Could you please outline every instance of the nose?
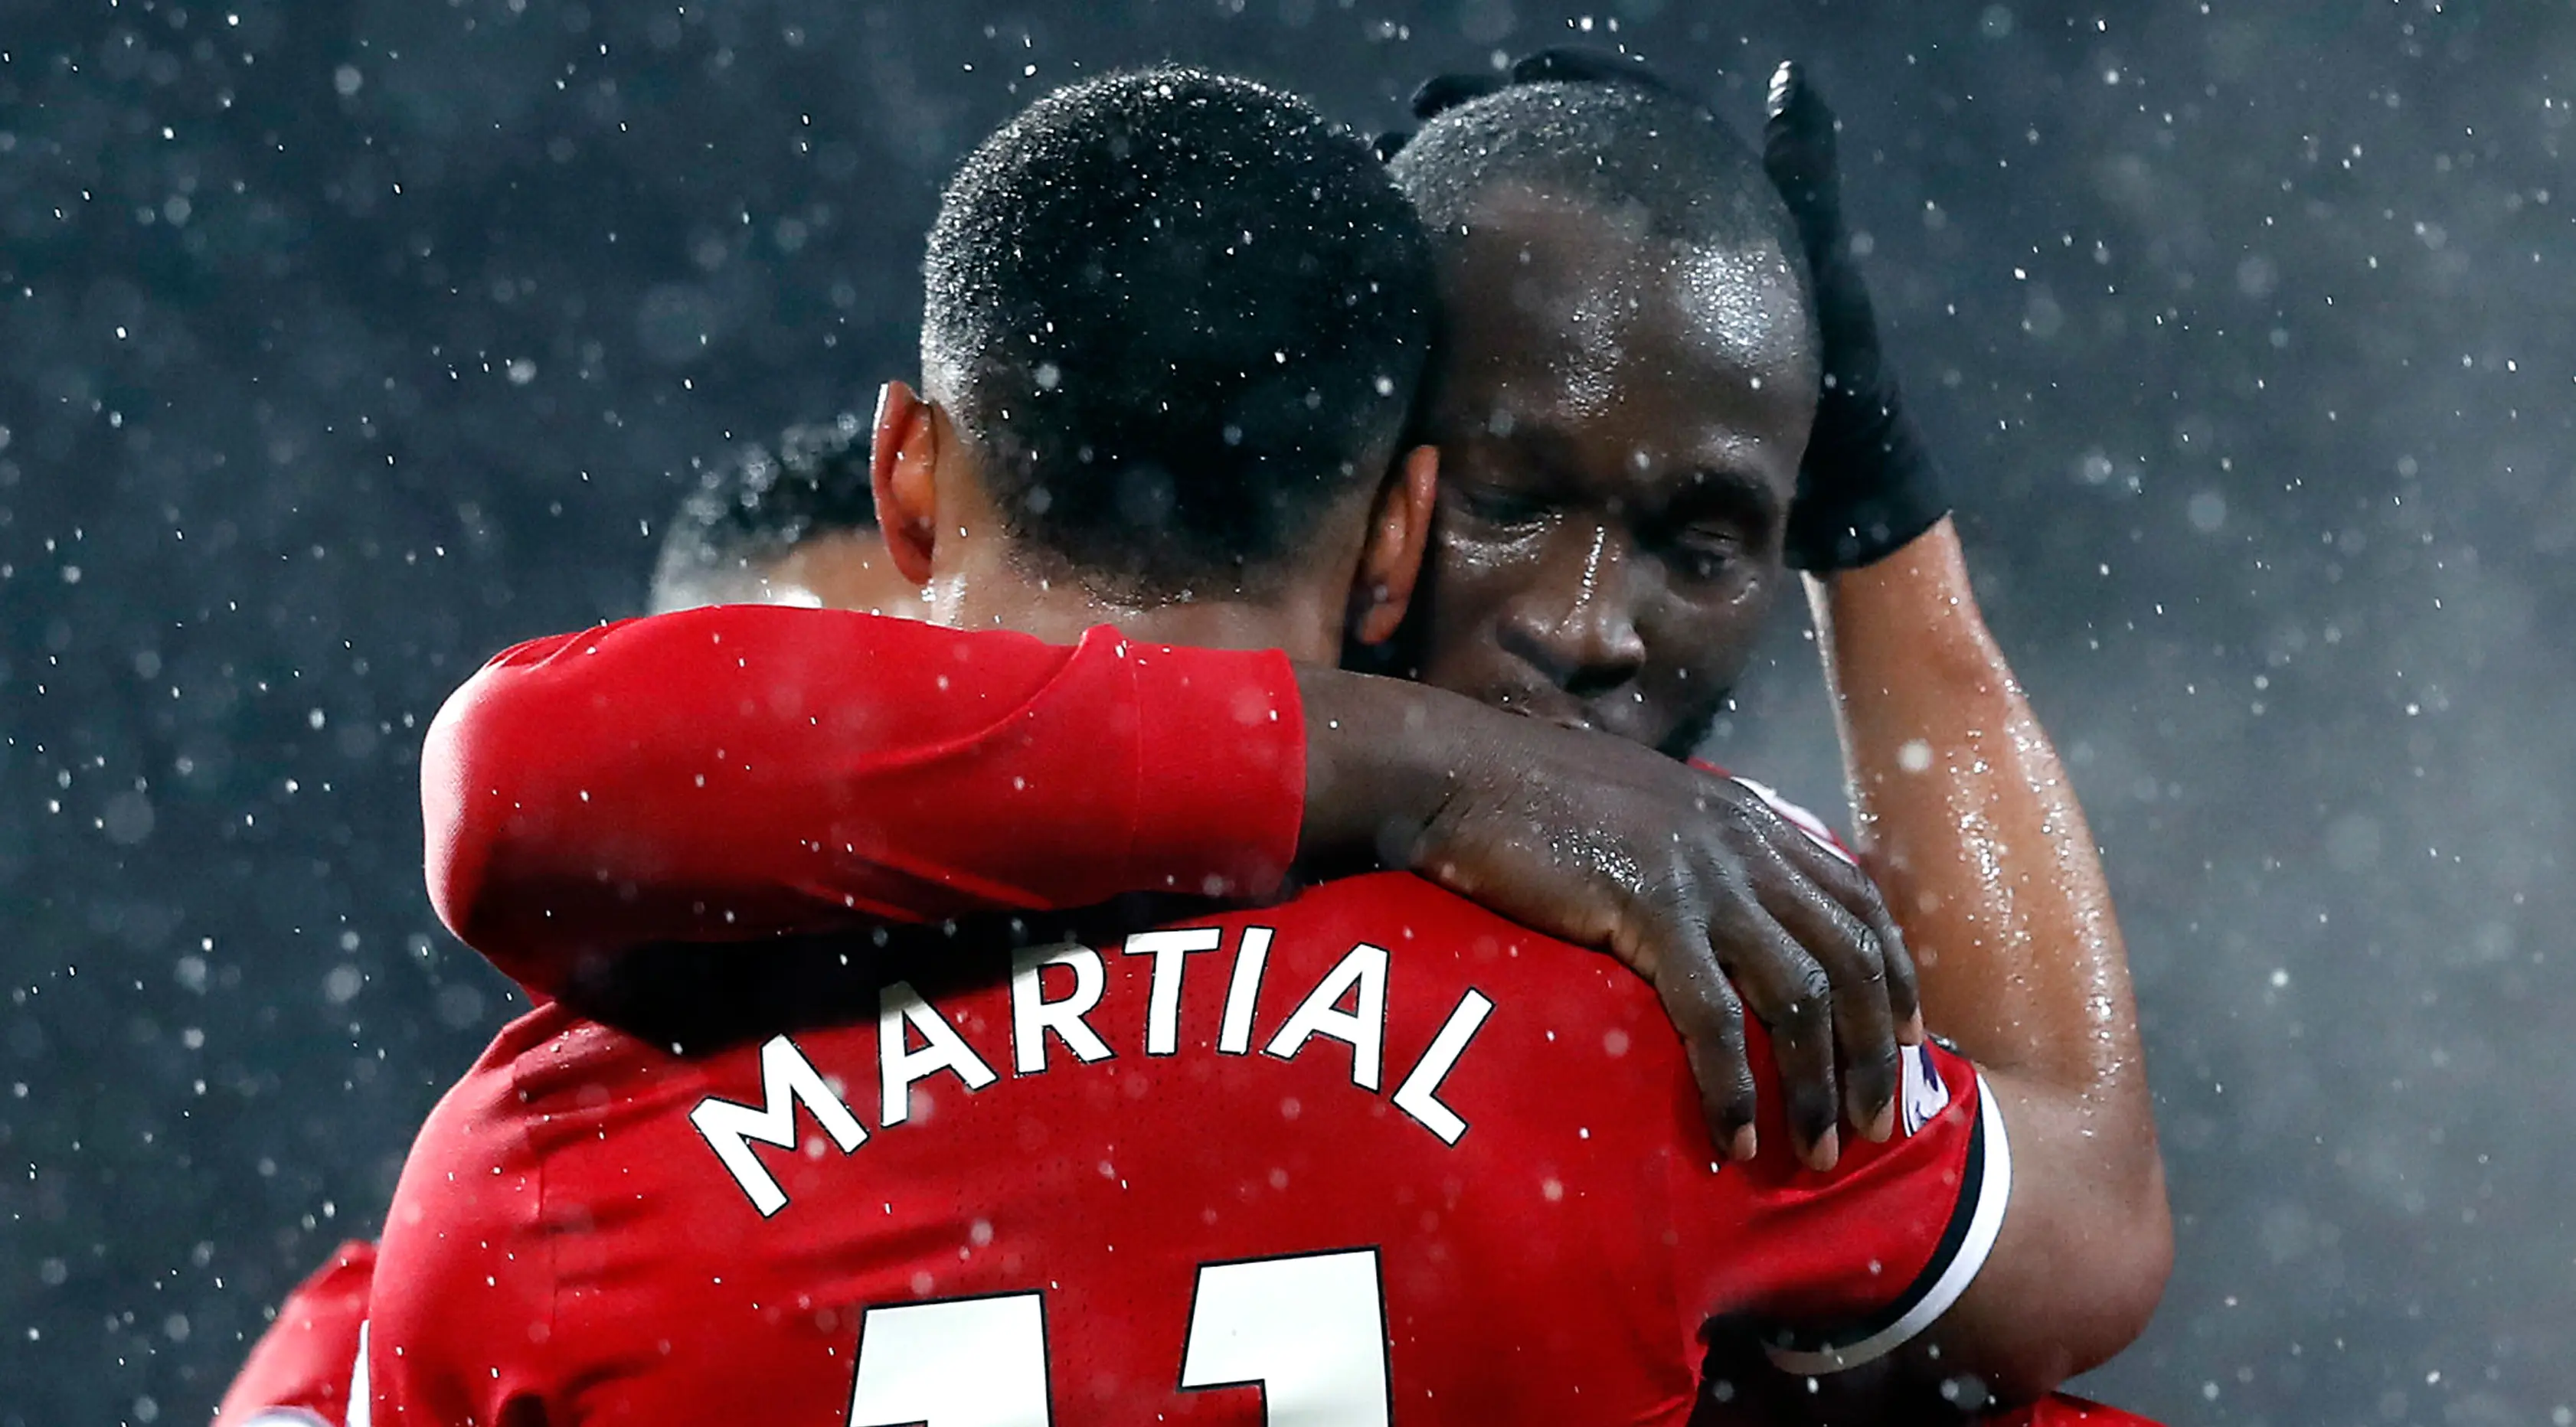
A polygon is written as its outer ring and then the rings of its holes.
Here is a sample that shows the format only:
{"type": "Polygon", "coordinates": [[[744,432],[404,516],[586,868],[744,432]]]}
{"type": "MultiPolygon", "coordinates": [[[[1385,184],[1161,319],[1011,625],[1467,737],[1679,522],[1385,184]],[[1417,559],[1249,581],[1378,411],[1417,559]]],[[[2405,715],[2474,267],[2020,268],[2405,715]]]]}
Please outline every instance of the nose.
{"type": "Polygon", "coordinates": [[[1597,520],[1561,524],[1548,542],[1532,584],[1513,601],[1500,624],[1499,637],[1505,651],[1530,664],[1568,694],[1587,699],[1622,686],[1637,677],[1646,656],[1634,616],[1633,553],[1623,532],[1597,520]]]}

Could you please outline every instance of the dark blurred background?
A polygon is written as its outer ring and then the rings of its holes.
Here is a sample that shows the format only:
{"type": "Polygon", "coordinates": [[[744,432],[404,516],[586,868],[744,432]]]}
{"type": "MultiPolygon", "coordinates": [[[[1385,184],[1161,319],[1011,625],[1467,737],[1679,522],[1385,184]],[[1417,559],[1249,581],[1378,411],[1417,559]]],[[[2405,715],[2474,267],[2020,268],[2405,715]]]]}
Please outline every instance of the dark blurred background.
{"type": "MultiPolygon", "coordinates": [[[[659,524],[695,465],[790,422],[866,406],[878,378],[912,373],[919,245],[942,176],[969,144],[1041,89],[1107,65],[1173,56],[1283,81],[1364,127],[1389,125],[1422,75],[1554,42],[1626,45],[1709,91],[1749,130],[1772,62],[1801,56],[1844,115],[1852,194],[1901,361],[1954,479],[1990,614],[2070,760],[2108,856],[2137,968],[2181,1234],[2179,1269],[2154,1330],[2095,1390],[2178,1423],[2556,1424],[2576,1401],[2571,1054],[2569,649],[2576,363],[2576,192],[2562,191],[2576,10],[2540,0],[2193,0],[2147,6],[1608,0],[1589,17],[1535,0],[1188,0],[899,6],[815,0],[0,0],[0,1115],[0,1424],[201,1422],[269,1305],[341,1237],[373,1232],[413,1125],[516,1002],[504,983],[439,930],[421,892],[415,774],[419,733],[447,690],[503,643],[636,610],[659,524]]],[[[1837,777],[1802,621],[1787,617],[1717,756],[1827,805],[1837,777]]]]}

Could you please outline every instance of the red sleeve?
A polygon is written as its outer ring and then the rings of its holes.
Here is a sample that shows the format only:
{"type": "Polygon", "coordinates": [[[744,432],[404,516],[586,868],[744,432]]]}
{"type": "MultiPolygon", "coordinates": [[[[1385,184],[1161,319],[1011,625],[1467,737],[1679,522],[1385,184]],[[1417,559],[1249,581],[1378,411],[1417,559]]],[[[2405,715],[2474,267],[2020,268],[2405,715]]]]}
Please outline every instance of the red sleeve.
{"type": "Polygon", "coordinates": [[[377,1246],[366,1241],[350,1241],[288,1295],[271,1326],[257,1342],[218,1407],[214,1421],[221,1427],[245,1427],[264,1418],[296,1422],[318,1419],[329,1427],[344,1427],[362,1327],[368,1313],[377,1246]]]}
{"type": "MultiPolygon", "coordinates": [[[[1991,1251],[2010,1197],[2010,1153],[1999,1114],[1971,1063],[1942,1047],[1904,1048],[1897,1134],[1881,1145],[1852,1136],[1832,1173],[1815,1174],[1775,1147],[1740,1167],[1673,1161],[1676,1264],[1689,1329],[1716,1312],[1747,1314],[1771,1326],[1770,1355],[1785,1371],[1812,1376],[1854,1367],[1884,1355],[1921,1332],[1957,1301],[1991,1251]]],[[[1768,1148],[1787,1144],[1777,1095],[1765,1094],[1762,1136],[1768,1148]]],[[[1768,1051],[1752,1045],[1755,1065],[1767,1064],[1768,1051]]],[[[1683,1112],[1697,1115],[1695,1097],[1683,1112]]]]}
{"type": "Polygon", "coordinates": [[[1104,625],[1070,648],[1003,631],[962,631],[848,611],[730,605],[639,619],[521,645],[498,656],[447,701],[423,747],[423,798],[430,897],[446,925],[526,986],[554,992],[583,957],[652,941],[716,941],[998,910],[1080,907],[1136,890],[1266,896],[1291,861],[1304,808],[1304,725],[1292,673],[1283,654],[1172,648],[1129,641],[1104,625]]]}

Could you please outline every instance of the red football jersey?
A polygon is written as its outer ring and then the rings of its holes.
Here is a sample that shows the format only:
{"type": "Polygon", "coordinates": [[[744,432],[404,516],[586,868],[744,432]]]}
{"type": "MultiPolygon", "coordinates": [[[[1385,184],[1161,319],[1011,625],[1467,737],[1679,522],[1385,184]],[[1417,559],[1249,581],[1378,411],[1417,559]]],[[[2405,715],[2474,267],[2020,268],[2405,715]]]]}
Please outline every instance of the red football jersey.
{"type": "Polygon", "coordinates": [[[1980,1265],[2004,1213],[2010,1163],[1999,1121],[1968,1064],[1938,1049],[1908,1050],[1902,1136],[1849,1147],[1831,1175],[1797,1167],[1774,1109],[1759,1162],[1718,1168],[1677,1040],[1647,986],[1612,960],[1546,940],[1410,877],[1388,874],[1329,884],[1279,906],[1218,916],[1100,946],[943,956],[916,980],[866,980],[854,988],[874,1022],[786,1034],[689,1059],[549,1006],[508,1027],[425,1126],[390,1208],[369,1349],[376,1423],[897,1424],[1684,1422],[1694,1398],[1704,1323],[1743,1314],[1781,1330],[1783,1365],[1812,1372],[1884,1352],[1946,1309],[1980,1265]]]}
{"type": "Polygon", "coordinates": [[[275,1321],[255,1345],[216,1411],[218,1427],[347,1427],[353,1375],[359,1355],[377,1250],[373,1243],[352,1241],[342,1244],[329,1261],[298,1285],[280,1306],[275,1321]]]}

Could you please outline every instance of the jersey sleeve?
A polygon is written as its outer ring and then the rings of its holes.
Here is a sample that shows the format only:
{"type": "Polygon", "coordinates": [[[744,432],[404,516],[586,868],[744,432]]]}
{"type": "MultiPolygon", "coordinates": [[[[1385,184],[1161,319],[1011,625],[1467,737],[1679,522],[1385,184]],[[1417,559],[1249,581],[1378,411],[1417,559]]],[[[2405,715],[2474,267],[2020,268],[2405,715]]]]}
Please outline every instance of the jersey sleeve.
{"type": "MultiPolygon", "coordinates": [[[[1852,1137],[1831,1173],[1810,1172],[1782,1151],[1788,1142],[1777,1094],[1764,1094],[1763,1152],[1748,1164],[1723,1166],[1676,1157],[1672,1198],[1681,1300],[1693,1330],[1710,1315],[1744,1316],[1765,1327],[1768,1352],[1783,1371],[1814,1376],[1855,1367],[1885,1355],[1921,1332],[1957,1301],[1987,1259],[2011,1196],[2010,1152],[2001,1116],[1972,1064],[1944,1047],[1905,1047],[1896,1134],[1883,1145],[1852,1137]]],[[[1757,1066],[1770,1063],[1766,1044],[1750,1049],[1757,1066]]],[[[1682,1113],[1696,1115],[1695,1097],[1682,1113]]]]}
{"type": "Polygon", "coordinates": [[[1292,672],[1283,654],[1174,648],[1127,640],[1104,625],[1068,648],[1007,631],[962,631],[848,611],[720,605],[524,643],[498,656],[451,697],[428,733],[422,760],[427,872],[433,905],[456,935],[536,992],[559,992],[587,957],[657,941],[729,941],[992,911],[1081,907],[1132,891],[1266,896],[1285,875],[1304,810],[1304,723],[1292,672]]]}
{"type": "Polygon", "coordinates": [[[362,1328],[368,1313],[377,1246],[364,1240],[342,1244],[329,1260],[295,1288],[281,1304],[274,1322],[258,1341],[222,1399],[214,1418],[219,1427],[255,1427],[260,1424],[343,1427],[348,1423],[350,1391],[360,1349],[362,1328]]]}

